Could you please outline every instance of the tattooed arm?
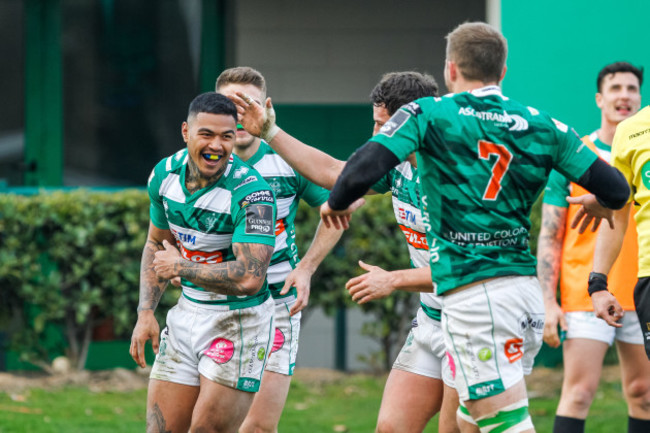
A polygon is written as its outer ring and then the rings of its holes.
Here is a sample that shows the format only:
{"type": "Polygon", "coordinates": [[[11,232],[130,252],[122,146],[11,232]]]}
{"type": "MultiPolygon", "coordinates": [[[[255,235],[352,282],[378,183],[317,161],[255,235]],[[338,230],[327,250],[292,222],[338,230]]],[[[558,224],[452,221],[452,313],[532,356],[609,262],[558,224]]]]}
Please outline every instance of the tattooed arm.
{"type": "Polygon", "coordinates": [[[157,276],[154,270],[153,262],[156,252],[163,249],[163,242],[174,242],[173,236],[169,230],[161,230],[151,223],[142,255],[140,275],[140,291],[137,322],[134,329],[131,342],[130,354],[139,366],[145,367],[144,347],[147,340],[151,339],[154,352],[158,353],[158,346],[159,326],[154,316],[154,312],[161,298],[167,284],[168,280],[157,276]]]}
{"type": "Polygon", "coordinates": [[[235,255],[235,260],[213,264],[195,263],[181,257],[177,249],[168,242],[163,242],[164,249],[155,253],[153,264],[156,273],[160,278],[169,279],[179,276],[190,281],[206,290],[225,295],[242,296],[248,296],[256,294],[263,285],[274,247],[269,245],[254,243],[233,243],[232,247],[235,255]]]}
{"type": "Polygon", "coordinates": [[[557,330],[558,323],[565,332],[567,328],[563,313],[556,299],[557,287],[562,250],[563,239],[565,233],[567,208],[564,208],[544,203],[542,209],[542,222],[538,242],[537,257],[538,261],[537,273],[542,289],[545,307],[545,318],[544,341],[552,347],[559,347],[560,341],[557,330]]]}

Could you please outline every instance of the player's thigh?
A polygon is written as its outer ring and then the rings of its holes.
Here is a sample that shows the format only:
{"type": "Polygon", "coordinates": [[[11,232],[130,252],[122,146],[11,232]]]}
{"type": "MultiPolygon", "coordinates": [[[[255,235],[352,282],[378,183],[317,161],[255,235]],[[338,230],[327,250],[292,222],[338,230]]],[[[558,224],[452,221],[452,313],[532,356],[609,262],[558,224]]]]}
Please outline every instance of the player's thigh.
{"type": "Polygon", "coordinates": [[[272,372],[267,370],[263,375],[260,390],[255,396],[251,407],[247,415],[240,431],[244,432],[254,431],[257,426],[264,431],[275,431],[280,419],[289,391],[291,380],[291,376],[272,372]]]}
{"type": "Polygon", "coordinates": [[[646,355],[645,349],[643,344],[633,344],[617,341],[617,345],[623,390],[626,396],[647,394],[650,387],[650,362],[646,355]]]}
{"type": "Polygon", "coordinates": [[[440,410],[443,391],[443,384],[441,379],[434,378],[393,368],[389,375],[385,386],[380,410],[378,418],[378,431],[422,432],[428,421],[440,410]]]}
{"type": "Polygon", "coordinates": [[[230,433],[236,433],[243,421],[252,403],[255,393],[244,391],[229,387],[212,381],[200,375],[200,392],[196,401],[192,418],[191,427],[191,431],[230,433]]]}
{"type": "Polygon", "coordinates": [[[438,431],[440,433],[456,433],[460,432],[456,416],[459,405],[459,399],[458,394],[454,388],[445,383],[443,389],[444,389],[442,403],[439,416],[438,431]]]}
{"type": "Polygon", "coordinates": [[[604,357],[609,347],[607,343],[591,339],[581,338],[572,338],[564,341],[563,346],[564,382],[565,389],[575,386],[580,386],[593,392],[597,387],[600,379],[604,357]]]}
{"type": "Polygon", "coordinates": [[[180,384],[164,381],[154,379],[150,379],[149,383],[147,399],[147,432],[157,432],[162,431],[175,433],[176,432],[187,432],[191,422],[194,405],[199,394],[199,387],[180,384]]]}

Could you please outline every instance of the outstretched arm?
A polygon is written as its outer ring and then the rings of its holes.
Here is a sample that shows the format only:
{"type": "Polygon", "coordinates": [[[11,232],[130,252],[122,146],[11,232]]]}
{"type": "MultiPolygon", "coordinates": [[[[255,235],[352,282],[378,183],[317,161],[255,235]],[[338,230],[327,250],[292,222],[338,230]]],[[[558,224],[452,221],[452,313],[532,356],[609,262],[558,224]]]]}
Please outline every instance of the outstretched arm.
{"type": "MultiPolygon", "coordinates": [[[[597,238],[594,256],[593,272],[607,276],[621,249],[629,220],[629,214],[631,207],[631,201],[623,208],[614,212],[614,228],[603,226],[599,231],[597,238]]],[[[596,316],[604,320],[612,326],[617,327],[623,326],[617,321],[625,315],[622,308],[614,296],[607,290],[600,290],[591,293],[592,302],[596,316]]]]}
{"type": "Polygon", "coordinates": [[[251,134],[262,138],[293,168],[304,177],[312,182],[331,191],[346,162],[334,158],[326,153],[321,151],[298,140],[275,125],[275,113],[270,98],[267,98],[265,107],[263,107],[246,95],[238,92],[235,96],[229,97],[237,106],[240,124],[251,134]]]}
{"type": "Polygon", "coordinates": [[[288,275],[281,293],[283,295],[287,293],[291,287],[296,287],[297,291],[297,299],[290,311],[290,315],[296,314],[307,306],[310,294],[310,290],[311,278],[322,261],[339,240],[343,232],[337,229],[325,227],[322,223],[319,223],[315,236],[307,252],[292,272],[288,275]]]}
{"type": "Polygon", "coordinates": [[[225,295],[240,296],[250,296],[256,294],[263,286],[273,250],[273,246],[255,243],[233,243],[232,247],[235,255],[235,260],[213,264],[197,263],[184,259],[176,248],[168,242],[163,242],[165,249],[157,252],[153,263],[156,274],[160,277],[168,279],[176,277],[181,277],[209,291],[225,295]]]}
{"type": "Polygon", "coordinates": [[[350,279],[346,284],[346,288],[349,292],[353,301],[362,304],[377,299],[381,299],[387,297],[396,290],[400,290],[410,292],[433,292],[433,285],[431,277],[431,271],[429,267],[416,268],[392,271],[387,271],[377,266],[373,266],[359,260],[359,266],[368,272],[359,276],[350,279]]]}
{"type": "Polygon", "coordinates": [[[610,228],[614,229],[613,210],[621,209],[626,204],[630,194],[630,188],[624,176],[620,171],[598,158],[586,171],[577,183],[592,193],[577,197],[567,197],[568,203],[582,205],[581,209],[577,212],[571,224],[571,229],[579,226],[579,233],[583,233],[593,220],[592,231],[595,232],[603,218],[608,221],[610,228]]]}
{"type": "Polygon", "coordinates": [[[158,353],[158,341],[160,329],[154,314],[156,308],[168,283],[168,279],[159,277],[155,272],[153,262],[155,257],[155,253],[163,249],[163,242],[174,242],[173,236],[169,230],[162,230],[150,223],[147,239],[142,254],[140,276],[140,292],[138,310],[138,318],[132,334],[131,344],[129,352],[137,364],[141,367],[145,367],[144,347],[147,340],[151,340],[154,353],[158,353]]]}
{"type": "Polygon", "coordinates": [[[558,347],[561,343],[557,329],[558,323],[564,332],[568,329],[564,315],[556,300],[557,285],[562,252],[562,243],[564,239],[567,209],[549,204],[543,204],[541,228],[538,239],[537,257],[538,261],[537,268],[537,274],[543,293],[545,308],[545,317],[544,340],[550,347],[558,347]]]}

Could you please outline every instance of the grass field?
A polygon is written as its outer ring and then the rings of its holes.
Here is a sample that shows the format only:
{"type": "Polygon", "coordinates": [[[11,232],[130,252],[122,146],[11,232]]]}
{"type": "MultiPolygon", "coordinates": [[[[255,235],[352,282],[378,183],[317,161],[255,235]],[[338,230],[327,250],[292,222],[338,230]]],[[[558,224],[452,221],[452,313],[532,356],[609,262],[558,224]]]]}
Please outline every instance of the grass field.
{"type": "MultiPolygon", "coordinates": [[[[69,433],[140,432],[144,431],[146,389],[131,382],[127,387],[111,384],[99,386],[89,379],[86,386],[63,385],[39,387],[7,387],[5,379],[0,385],[4,391],[0,393],[0,433],[45,433],[64,432],[69,433]]],[[[327,371],[297,371],[279,429],[283,433],[373,432],[385,378],[367,375],[348,375],[327,371]]],[[[593,433],[626,431],[626,408],[615,367],[605,374],[587,423],[587,431],[593,433]]],[[[531,395],[530,410],[538,432],[550,432],[557,403],[561,378],[561,370],[538,369],[529,380],[531,395]]],[[[425,431],[429,433],[436,432],[435,419],[425,431]]]]}

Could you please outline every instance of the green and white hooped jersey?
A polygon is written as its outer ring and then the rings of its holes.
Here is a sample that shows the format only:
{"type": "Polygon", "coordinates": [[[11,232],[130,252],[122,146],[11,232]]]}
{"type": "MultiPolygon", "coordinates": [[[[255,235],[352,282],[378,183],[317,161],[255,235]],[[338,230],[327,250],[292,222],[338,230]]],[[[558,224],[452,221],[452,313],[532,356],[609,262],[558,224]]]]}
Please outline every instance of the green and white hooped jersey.
{"type": "Polygon", "coordinates": [[[531,107],[527,107],[504,96],[496,85],[467,92],[419,99],[399,109],[371,140],[384,145],[403,161],[413,152],[417,152],[418,166],[421,182],[424,223],[429,234],[429,242],[440,249],[432,251],[430,262],[433,281],[437,283],[437,294],[474,282],[493,277],[509,275],[535,275],[536,258],[529,251],[530,209],[544,187],[551,169],[555,169],[573,181],[577,180],[598,157],[581,142],[577,133],[566,125],[531,107]]]}
{"type": "MultiPolygon", "coordinates": [[[[429,266],[429,254],[435,254],[438,248],[434,246],[433,251],[429,253],[429,244],[427,239],[426,230],[420,208],[420,180],[417,168],[405,161],[392,169],[373,186],[372,190],[382,194],[391,191],[394,212],[398,225],[404,234],[407,242],[412,267],[424,267],[429,266]]],[[[420,293],[420,303],[425,313],[434,320],[440,320],[441,301],[438,296],[432,293],[420,293]]]]}
{"type": "Polygon", "coordinates": [[[267,182],[274,192],[276,198],[277,210],[275,229],[276,239],[275,248],[267,274],[267,279],[273,298],[278,299],[296,295],[296,289],[292,288],[284,297],[279,294],[289,273],[295,268],[299,260],[295,237],[295,220],[300,198],[313,207],[319,206],[325,202],[329,196],[329,191],[310,182],[299,174],[286,162],[265,142],[261,140],[259,150],[245,162],[257,170],[267,182]]]}
{"type": "MultiPolygon", "coordinates": [[[[186,190],[185,183],[188,155],[186,148],[158,163],[150,175],[148,186],[151,222],[158,228],[172,232],[183,257],[193,262],[209,264],[235,260],[232,243],[256,243],[274,246],[275,242],[274,229],[276,207],[274,193],[258,172],[241,161],[238,157],[231,155],[225,172],[215,184],[191,194],[186,190]]],[[[208,291],[182,278],[182,295],[193,302],[224,305],[232,309],[243,308],[261,304],[270,296],[267,283],[254,296],[229,296],[208,291]]]]}

